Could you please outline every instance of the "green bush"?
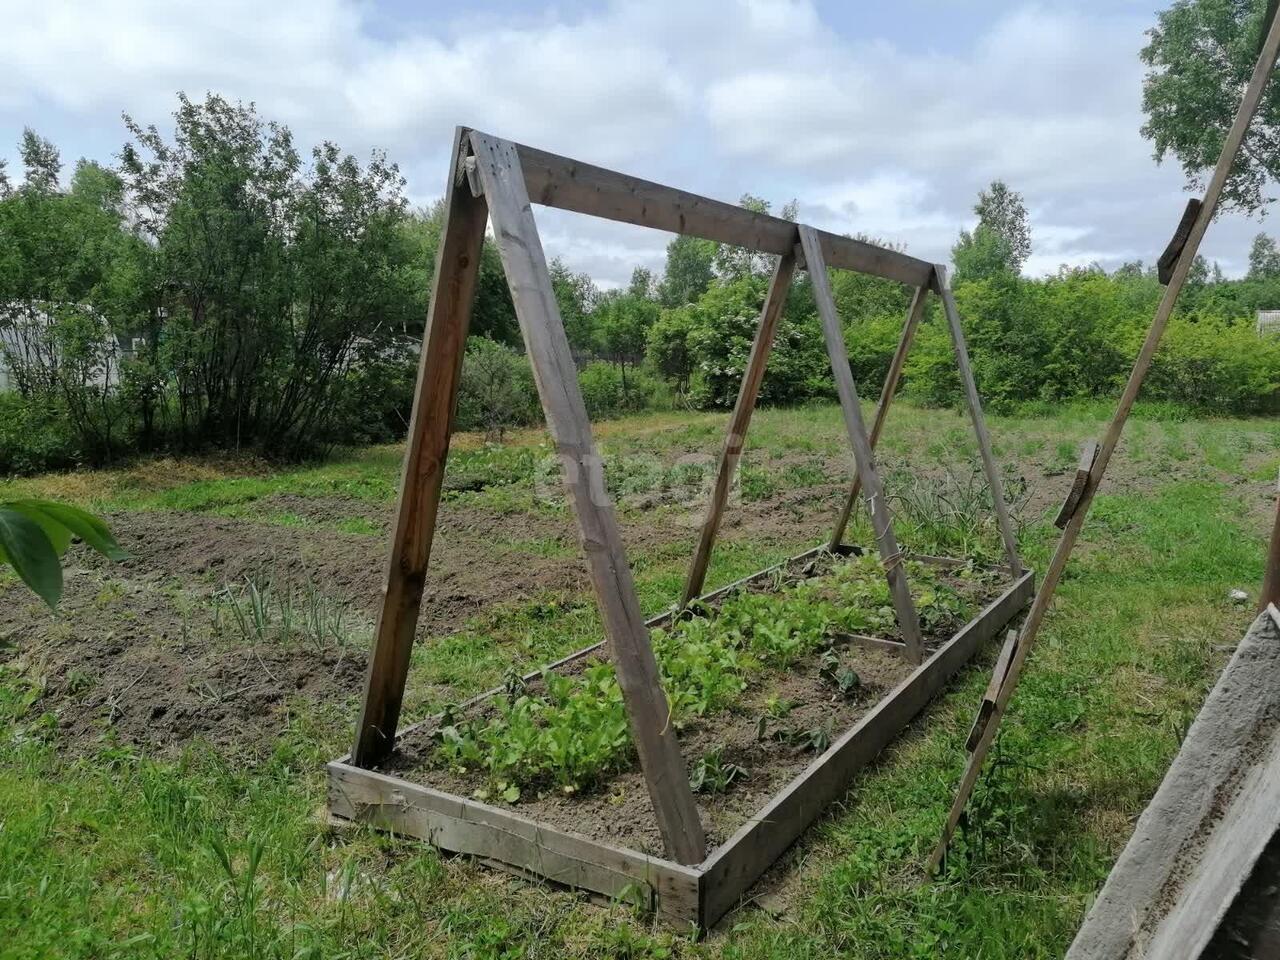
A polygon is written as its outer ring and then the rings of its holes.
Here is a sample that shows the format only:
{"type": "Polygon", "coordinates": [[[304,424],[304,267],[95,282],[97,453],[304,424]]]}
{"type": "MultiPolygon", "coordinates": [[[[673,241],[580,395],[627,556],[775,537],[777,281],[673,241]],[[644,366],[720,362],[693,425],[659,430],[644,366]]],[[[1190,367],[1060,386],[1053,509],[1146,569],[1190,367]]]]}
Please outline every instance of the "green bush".
{"type": "Polygon", "coordinates": [[[589,417],[593,420],[611,418],[643,410],[649,407],[657,392],[657,385],[650,375],[639,369],[630,369],[624,378],[620,368],[607,362],[597,361],[588,364],[580,370],[578,375],[580,388],[589,417]]]}
{"type": "Polygon", "coordinates": [[[472,338],[468,343],[463,364],[455,426],[463,430],[483,430],[489,438],[500,440],[506,429],[537,423],[542,415],[528,358],[513,348],[486,338],[472,338]]]}
{"type": "Polygon", "coordinates": [[[82,461],[80,446],[64,410],[53,398],[27,399],[16,393],[0,393],[0,473],[23,474],[73,467],[82,461]]]}
{"type": "Polygon", "coordinates": [[[1280,409],[1280,338],[1270,337],[1260,340],[1253,326],[1246,323],[1233,324],[1214,318],[1190,319],[1176,316],[1168,326],[1144,388],[1146,399],[1169,401],[1219,413],[1263,413],[1280,409]]]}

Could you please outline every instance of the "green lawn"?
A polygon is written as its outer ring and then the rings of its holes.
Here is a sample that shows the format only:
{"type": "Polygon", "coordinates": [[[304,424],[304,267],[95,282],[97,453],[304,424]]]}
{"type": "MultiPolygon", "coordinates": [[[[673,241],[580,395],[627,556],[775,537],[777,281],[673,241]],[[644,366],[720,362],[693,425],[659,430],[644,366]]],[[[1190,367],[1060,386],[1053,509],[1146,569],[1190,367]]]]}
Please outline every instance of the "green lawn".
{"type": "MultiPolygon", "coordinates": [[[[1280,449],[1280,422],[1255,420],[1173,421],[1138,418],[1132,423],[1031,661],[946,877],[926,883],[919,869],[942,824],[963,760],[962,744],[987,676],[972,668],[854,786],[842,805],[812,829],[759,890],[768,909],[747,905],[702,944],[662,930],[627,909],[517,881],[417,844],[362,830],[335,832],[321,820],[325,762],[346,750],[357,696],[289,699],[279,735],[250,753],[196,740],[154,757],[105,731],[90,747],[66,744],[48,688],[50,650],[113,628],[91,614],[144,596],[202,611],[216,583],[157,574],[143,583],[95,566],[69,581],[99,597],[27,631],[11,617],[0,629],[0,957],[424,957],[1027,958],[1060,956],[1251,613],[1227,598],[1236,586],[1256,594],[1280,449]]],[[[325,464],[283,471],[244,461],[165,462],[0,484],[0,497],[23,493],[61,497],[111,512],[118,531],[174,512],[240,523],[247,536],[332,537],[380,558],[399,471],[399,449],[377,447],[325,464]]],[[[837,507],[848,462],[835,407],[760,411],[752,428],[740,489],[708,585],[725,582],[822,539],[837,507]]],[[[700,459],[717,450],[725,416],[655,414],[599,425],[646,612],[672,602],[691,549],[700,459]]],[[[413,717],[497,681],[511,665],[530,666],[583,644],[598,628],[589,596],[564,585],[499,598],[497,608],[472,612],[416,649],[407,707],[413,717]]],[[[963,417],[901,404],[891,416],[880,454],[890,493],[900,495],[902,538],[910,548],[999,555],[972,479],[973,446],[963,417]]],[[[575,570],[576,548],[539,433],[527,432],[497,450],[463,437],[451,457],[446,514],[522,526],[520,536],[475,535],[507,569],[575,570]]],[[[1044,418],[989,418],[1022,520],[1021,539],[1029,562],[1042,569],[1057,535],[1048,522],[1069,483],[1080,440],[1101,435],[1108,409],[1088,406],[1044,418]]],[[[35,612],[10,579],[0,585],[0,604],[35,612]]],[[[441,542],[441,562],[470,541],[461,527],[441,542]]],[[[369,625],[357,617],[351,649],[364,649],[369,625]]]]}

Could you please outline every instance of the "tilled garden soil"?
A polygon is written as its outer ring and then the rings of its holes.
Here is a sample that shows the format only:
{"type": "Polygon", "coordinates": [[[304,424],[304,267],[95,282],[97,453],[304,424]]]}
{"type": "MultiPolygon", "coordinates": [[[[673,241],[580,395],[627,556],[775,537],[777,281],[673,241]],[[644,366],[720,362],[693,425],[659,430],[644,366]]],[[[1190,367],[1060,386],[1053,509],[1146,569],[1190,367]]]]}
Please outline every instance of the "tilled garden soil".
{"type": "MultiPolygon", "coordinates": [[[[895,654],[842,643],[836,646],[843,667],[853,668],[861,681],[854,694],[845,697],[820,676],[820,652],[801,659],[788,670],[761,672],[734,708],[689,724],[680,733],[682,751],[688,763],[719,750],[722,761],[742,767],[746,775],[722,793],[695,795],[710,849],[726,840],[822,752],[780,734],[822,729],[833,743],[913,672],[914,667],[895,654]],[[783,718],[764,717],[770,697],[792,704],[783,718]]],[[[578,835],[662,857],[663,846],[643,777],[634,758],[630,769],[612,776],[595,789],[580,795],[568,795],[551,787],[510,804],[493,795],[483,771],[458,772],[436,761],[435,722],[408,731],[382,769],[405,779],[459,796],[480,798],[534,820],[578,835]]],[[[1008,584],[943,577],[943,581],[962,592],[978,610],[994,599],[1008,584]]],[[[963,623],[953,623],[926,636],[926,653],[931,653],[953,636],[963,623]]],[[[600,660],[595,654],[564,666],[560,672],[573,674],[600,660]]],[[[488,701],[482,701],[459,718],[482,718],[493,713],[488,701]]]]}

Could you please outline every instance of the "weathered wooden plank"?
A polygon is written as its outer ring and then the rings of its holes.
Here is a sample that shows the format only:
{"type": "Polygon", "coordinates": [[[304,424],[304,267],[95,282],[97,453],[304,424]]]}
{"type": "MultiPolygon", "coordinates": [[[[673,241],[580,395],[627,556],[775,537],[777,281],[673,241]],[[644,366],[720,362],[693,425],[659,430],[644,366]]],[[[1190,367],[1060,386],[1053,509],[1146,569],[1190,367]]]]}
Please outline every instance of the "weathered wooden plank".
{"type": "MultiPolygon", "coordinates": [[[[919,286],[914,294],[900,339],[886,376],[870,435],[870,445],[873,453],[878,444],[892,400],[897,390],[905,363],[924,312],[927,289],[919,286]]],[[[842,542],[861,487],[861,481],[855,470],[855,475],[830,541],[830,549],[836,550],[842,542]]]]}
{"type": "Polygon", "coordinates": [[[1086,440],[1082,446],[1078,467],[1071,486],[1053,524],[1060,529],[1064,529],[1078,507],[1088,484],[1093,466],[1100,448],[1095,440],[1086,440]]]}
{"type": "Polygon", "coordinates": [[[1248,128],[1255,115],[1280,50],[1280,16],[1273,12],[1263,47],[1207,189],[1202,207],[1163,295],[1091,471],[1090,481],[1056,548],[1023,627],[1017,649],[1006,676],[991,719],[967,763],[938,844],[929,859],[930,868],[936,869],[941,863],[997,733],[1002,715],[1019,681],[1024,663],[1029,655],[1085,521],[1091,505],[1155,355],[1206,230],[1215,215],[1221,195],[1248,128]]]}
{"type": "Polygon", "coordinates": [[[605,487],[602,458],[596,452],[573,361],[530,206],[517,150],[512,144],[472,132],[471,140],[495,235],[547,421],[558,454],[606,634],[656,816],[669,856],[682,863],[699,863],[705,855],[705,839],[669,710],[610,498],[605,487]]]}
{"type": "Polygon", "coordinates": [[[652,905],[665,920],[687,928],[698,924],[700,907],[700,871],[605,843],[576,836],[492,806],[437,791],[398,778],[340,763],[328,764],[330,812],[339,817],[422,839],[444,850],[476,856],[518,867],[550,880],[612,897],[628,897],[639,884],[652,892],[652,905]]]}
{"type": "Polygon", "coordinates": [[[900,549],[893,530],[891,514],[878,476],[855,385],[849,365],[843,334],[828,280],[820,238],[812,228],[802,225],[799,229],[801,243],[821,321],[838,394],[877,545],[885,568],[908,660],[918,664],[923,660],[923,641],[917,612],[910,594],[900,549]]]}
{"type": "MultiPolygon", "coordinates": [[[[528,194],[534,203],[724,243],[782,256],[792,251],[795,240],[795,224],[789,221],[568,158],[516,143],[528,194]]],[[[932,283],[932,265],[918,258],[870,243],[825,232],[819,232],[829,266],[866,273],[918,287],[932,283]]]]}
{"type": "Polygon", "coordinates": [[[1014,532],[1003,493],[1003,483],[995,457],[975,381],[959,314],[947,277],[945,267],[939,264],[935,269],[935,275],[952,339],[958,368],[984,471],[991,496],[999,530],[1005,547],[1007,561],[1015,576],[1021,573],[1022,568],[1014,532]]]}
{"type": "Polygon", "coordinates": [[[702,591],[712,549],[723,515],[733,477],[736,472],[766,367],[778,321],[782,313],[795,269],[795,252],[788,252],[779,257],[762,309],[754,341],[718,462],[715,482],[679,606],[684,607],[702,591]]]}
{"type": "Polygon", "coordinates": [[[1269,549],[1264,572],[1264,580],[1261,592],[1259,608],[1264,610],[1269,604],[1280,605],[1280,483],[1278,483],[1275,514],[1269,549]]]}
{"type": "Polygon", "coordinates": [[[987,688],[966,742],[966,750],[972,752],[976,747],[994,710],[995,701],[1017,644],[1018,634],[1016,630],[1010,630],[998,656],[987,688]]]}
{"type": "Polygon", "coordinates": [[[486,202],[459,185],[459,158],[466,132],[459,130],[455,138],[454,161],[446,189],[444,222],[422,348],[390,550],[352,756],[356,765],[370,767],[388,754],[394,745],[407,673],[433,539],[459,379],[487,217],[486,202]]]}
{"type": "Polygon", "coordinates": [[[973,655],[979,647],[997,634],[1028,602],[1034,590],[1034,574],[1028,571],[840,738],[707,859],[703,866],[705,891],[704,920],[709,927],[735,905],[751,885],[849,785],[855,774],[874,760],[973,655]]]}

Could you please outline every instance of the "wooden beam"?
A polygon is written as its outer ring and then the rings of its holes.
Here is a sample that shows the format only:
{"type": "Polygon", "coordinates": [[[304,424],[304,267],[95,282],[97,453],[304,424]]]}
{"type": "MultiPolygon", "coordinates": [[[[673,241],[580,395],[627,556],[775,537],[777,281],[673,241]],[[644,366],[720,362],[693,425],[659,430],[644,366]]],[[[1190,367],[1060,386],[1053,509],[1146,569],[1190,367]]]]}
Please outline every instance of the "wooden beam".
{"type": "MultiPolygon", "coordinates": [[[[885,380],[870,435],[870,444],[874,453],[885,423],[890,406],[899,384],[905,363],[924,312],[928,288],[918,287],[914,294],[900,339],[885,380]]],[[[860,490],[861,482],[856,471],[848,494],[829,543],[830,548],[833,552],[841,545],[860,490]]]]}
{"type": "Polygon", "coordinates": [[[639,886],[649,895],[642,906],[656,908],[663,918],[687,929],[698,922],[700,875],[697,870],[559,830],[497,807],[455,796],[390,776],[336,762],[328,764],[330,812],[338,817],[421,838],[445,850],[481,857],[491,862],[524,868],[549,880],[615,897],[629,897],[639,886]]]}
{"type": "Polygon", "coordinates": [[[778,321],[782,313],[795,270],[795,256],[793,250],[779,257],[763,306],[755,337],[718,463],[715,483],[680,602],[682,609],[702,591],[713,545],[722,519],[732,480],[737,468],[766,367],[778,321]]]}
{"type": "Polygon", "coordinates": [[[459,159],[466,133],[460,127],[455,136],[454,159],[445,193],[445,217],[436,263],[434,283],[423,340],[391,544],[361,709],[352,754],[353,764],[369,768],[390,753],[394,744],[435,527],[460,373],[487,219],[487,205],[460,183],[459,159]]]}
{"type": "Polygon", "coordinates": [[[811,227],[800,225],[799,230],[801,243],[821,321],[838,394],[878,549],[885,568],[908,660],[917,664],[923,662],[923,641],[917,612],[910,594],[901,552],[893,531],[891,514],[876,469],[870,443],[849,364],[846,346],[828,279],[820,237],[811,227]]]}
{"type": "Polygon", "coordinates": [[[1095,496],[1154,357],[1207,228],[1214,217],[1224,187],[1249,126],[1256,112],[1280,50],[1280,16],[1273,11],[1269,28],[1257,63],[1223,147],[1200,211],[1162,297],[1092,469],[1091,476],[1078,505],[1061,538],[1023,626],[1020,638],[990,719],[965,768],[940,839],[929,860],[931,870],[940,866],[998,731],[1001,718],[1018,683],[1024,665],[1043,622],[1095,496]]]}
{"type": "Polygon", "coordinates": [[[503,263],[549,429],[561,461],[567,492],[576,518],[588,568],[658,825],[671,858],[686,865],[700,862],[705,854],[705,838],[670,714],[611,501],[604,484],[603,462],[595,449],[589,421],[528,198],[518,152],[513,144],[472,132],[471,137],[479,175],[490,210],[496,242],[503,263]]]}
{"type": "MultiPolygon", "coordinates": [[[[733,245],[780,256],[790,253],[794,246],[795,224],[786,220],[585,163],[520,144],[514,144],[524,172],[526,189],[533,203],[733,245]]],[[[867,242],[820,231],[828,265],[873,275],[919,287],[932,283],[932,265],[918,258],[867,242]]]]}
{"type": "Polygon", "coordinates": [[[936,284],[942,299],[954,347],[963,390],[973,426],[1000,533],[1004,544],[1007,561],[1015,576],[1020,574],[1022,569],[1015,536],[1004,497],[1002,479],[997,465],[972,369],[961,322],[944,266],[938,264],[935,268],[936,284]]]}
{"type": "Polygon", "coordinates": [[[1268,555],[1266,562],[1259,607],[1260,611],[1266,609],[1269,604],[1280,606],[1280,482],[1277,482],[1277,492],[1275,516],[1268,555]]]}
{"type": "Polygon", "coordinates": [[[705,923],[710,925],[736,904],[746,890],[832,802],[848,790],[853,775],[873,761],[973,655],[978,648],[998,634],[1028,602],[1034,590],[1034,574],[1028,571],[845,733],[708,858],[704,865],[705,923]]]}

